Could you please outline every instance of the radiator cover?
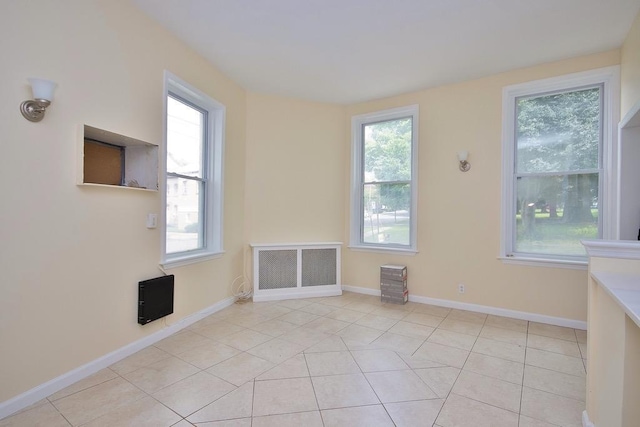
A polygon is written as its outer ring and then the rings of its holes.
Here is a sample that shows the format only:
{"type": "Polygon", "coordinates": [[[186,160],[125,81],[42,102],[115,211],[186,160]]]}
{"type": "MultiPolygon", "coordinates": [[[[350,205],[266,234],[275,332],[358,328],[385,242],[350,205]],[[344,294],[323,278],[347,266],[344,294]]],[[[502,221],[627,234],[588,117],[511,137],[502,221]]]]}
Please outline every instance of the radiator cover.
{"type": "Polygon", "coordinates": [[[341,251],[341,243],[333,242],[326,243],[276,244],[252,244],[253,252],[253,259],[254,301],[267,301],[271,300],[341,295],[340,269],[341,251]]]}

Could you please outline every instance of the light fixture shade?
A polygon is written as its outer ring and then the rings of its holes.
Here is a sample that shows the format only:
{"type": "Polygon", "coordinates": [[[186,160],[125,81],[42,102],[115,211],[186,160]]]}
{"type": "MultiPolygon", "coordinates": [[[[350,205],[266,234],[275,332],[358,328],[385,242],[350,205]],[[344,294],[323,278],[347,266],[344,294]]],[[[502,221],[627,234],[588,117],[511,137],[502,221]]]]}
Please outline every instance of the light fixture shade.
{"type": "Polygon", "coordinates": [[[43,79],[37,78],[28,78],[28,80],[31,85],[34,99],[43,99],[49,101],[53,101],[53,93],[58,84],[50,80],[43,79]]]}
{"type": "Polygon", "coordinates": [[[458,157],[459,161],[466,161],[468,157],[468,151],[459,151],[458,153],[458,157]]]}

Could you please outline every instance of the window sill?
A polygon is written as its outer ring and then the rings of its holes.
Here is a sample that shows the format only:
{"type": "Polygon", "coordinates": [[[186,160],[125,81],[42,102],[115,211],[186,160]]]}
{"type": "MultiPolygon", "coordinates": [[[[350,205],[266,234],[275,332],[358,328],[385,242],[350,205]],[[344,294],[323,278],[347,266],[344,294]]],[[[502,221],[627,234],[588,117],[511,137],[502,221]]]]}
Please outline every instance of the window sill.
{"type": "Polygon", "coordinates": [[[383,253],[410,256],[414,256],[419,252],[412,249],[392,248],[388,247],[368,246],[361,246],[351,245],[347,247],[351,250],[359,252],[366,252],[383,253]]]}
{"type": "Polygon", "coordinates": [[[520,257],[514,256],[508,257],[502,256],[497,257],[505,264],[522,265],[539,267],[556,268],[579,270],[587,270],[588,265],[588,261],[567,260],[547,258],[520,257]]]}
{"type": "Polygon", "coordinates": [[[185,256],[181,256],[168,259],[159,265],[164,269],[170,269],[207,261],[220,258],[225,254],[224,250],[219,252],[211,252],[194,254],[185,256]]]}

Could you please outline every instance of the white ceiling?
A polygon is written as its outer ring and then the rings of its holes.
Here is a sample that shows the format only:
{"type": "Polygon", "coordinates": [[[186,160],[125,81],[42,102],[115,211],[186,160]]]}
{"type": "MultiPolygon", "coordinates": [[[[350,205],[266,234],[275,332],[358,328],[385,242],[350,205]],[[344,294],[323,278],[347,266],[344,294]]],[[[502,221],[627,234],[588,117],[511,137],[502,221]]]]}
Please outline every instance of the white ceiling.
{"type": "Polygon", "coordinates": [[[167,28],[233,79],[249,90],[311,100],[338,103],[354,103],[480,77],[504,71],[620,47],[640,7],[640,0],[131,0],[144,12],[167,28]]]}

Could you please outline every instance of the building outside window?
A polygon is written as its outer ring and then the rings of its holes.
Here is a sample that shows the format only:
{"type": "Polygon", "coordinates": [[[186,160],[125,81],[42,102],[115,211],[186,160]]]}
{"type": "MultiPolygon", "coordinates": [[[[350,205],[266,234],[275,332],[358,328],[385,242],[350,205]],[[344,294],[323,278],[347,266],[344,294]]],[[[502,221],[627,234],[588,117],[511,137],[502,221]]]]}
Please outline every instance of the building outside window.
{"type": "Polygon", "coordinates": [[[164,239],[164,264],[184,264],[211,257],[222,252],[222,155],[224,116],[224,107],[203,93],[174,76],[167,75],[166,108],[166,184],[165,205],[167,206],[164,239]]]}

